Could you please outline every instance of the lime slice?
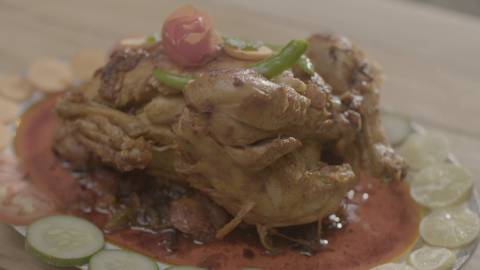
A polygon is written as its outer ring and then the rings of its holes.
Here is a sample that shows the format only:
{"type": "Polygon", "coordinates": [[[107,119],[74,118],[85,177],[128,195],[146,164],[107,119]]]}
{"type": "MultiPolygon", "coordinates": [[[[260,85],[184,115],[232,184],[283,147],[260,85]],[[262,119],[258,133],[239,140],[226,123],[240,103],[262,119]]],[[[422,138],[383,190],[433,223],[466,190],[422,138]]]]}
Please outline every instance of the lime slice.
{"type": "Polygon", "coordinates": [[[372,270],[414,270],[413,268],[405,264],[390,263],[386,263],[388,264],[381,265],[371,269],[372,270]]]}
{"type": "Polygon", "coordinates": [[[159,270],[158,265],[154,261],[149,258],[139,254],[132,252],[121,250],[105,250],[101,251],[92,257],[89,263],[89,270],[111,270],[113,269],[118,270],[159,270]]]}
{"type": "Polygon", "coordinates": [[[435,210],[424,218],[421,222],[420,227],[420,234],[425,241],[431,245],[435,246],[451,248],[456,248],[464,246],[472,242],[478,235],[480,231],[480,221],[477,215],[467,208],[465,207],[456,207],[452,208],[442,209],[435,210]]]}
{"type": "Polygon", "coordinates": [[[411,253],[409,257],[409,262],[415,269],[420,270],[443,270],[452,269],[455,262],[455,256],[451,250],[444,248],[438,248],[425,246],[411,253]]]}
{"type": "Polygon", "coordinates": [[[401,156],[403,156],[408,165],[415,170],[419,170],[431,165],[443,162],[447,159],[448,155],[448,150],[447,139],[443,136],[438,134],[432,133],[423,134],[414,134],[408,137],[404,144],[399,148],[399,152],[401,156]]]}
{"type": "Polygon", "coordinates": [[[465,168],[451,164],[439,164],[426,167],[415,175],[411,184],[411,194],[415,201],[424,206],[431,208],[445,207],[459,202],[466,198],[470,194],[473,184],[472,178],[469,172],[465,168]]]}
{"type": "Polygon", "coordinates": [[[26,247],[27,251],[46,263],[58,266],[77,266],[86,264],[91,256],[103,248],[104,244],[104,237],[102,232],[93,224],[83,219],[71,216],[50,216],[52,217],[43,218],[33,223],[27,228],[26,243],[26,247]]]}
{"type": "Polygon", "coordinates": [[[382,111],[381,115],[381,119],[383,127],[385,131],[388,140],[393,146],[398,145],[402,143],[408,136],[412,131],[411,121],[408,117],[398,114],[386,111],[382,111]]]}

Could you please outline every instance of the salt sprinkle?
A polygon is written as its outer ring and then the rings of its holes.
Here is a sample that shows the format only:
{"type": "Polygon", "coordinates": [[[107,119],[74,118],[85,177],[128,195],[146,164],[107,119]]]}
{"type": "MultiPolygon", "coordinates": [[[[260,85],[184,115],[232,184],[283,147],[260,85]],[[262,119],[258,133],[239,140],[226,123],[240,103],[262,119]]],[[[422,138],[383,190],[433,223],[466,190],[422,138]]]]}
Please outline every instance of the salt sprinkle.
{"type": "Polygon", "coordinates": [[[355,191],[354,190],[350,190],[349,192],[348,190],[347,197],[349,200],[353,200],[355,193],[355,191]]]}

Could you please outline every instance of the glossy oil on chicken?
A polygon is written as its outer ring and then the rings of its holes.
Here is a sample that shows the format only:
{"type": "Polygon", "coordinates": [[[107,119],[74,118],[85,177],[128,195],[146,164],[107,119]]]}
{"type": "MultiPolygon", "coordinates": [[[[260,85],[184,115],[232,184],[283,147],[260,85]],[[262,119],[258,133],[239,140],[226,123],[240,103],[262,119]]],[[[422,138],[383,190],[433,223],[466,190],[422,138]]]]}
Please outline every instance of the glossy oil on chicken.
{"type": "Polygon", "coordinates": [[[216,56],[198,67],[182,67],[170,59],[162,42],[134,48],[117,48],[112,54],[108,63],[96,72],[93,78],[79,90],[67,93],[57,104],[57,112],[63,123],[56,136],[55,151],[75,168],[86,169],[92,164],[103,164],[120,172],[143,171],[156,178],[159,185],[180,185],[194,190],[198,195],[177,198],[169,202],[168,216],[173,227],[202,240],[224,237],[241,223],[255,225],[261,237],[272,228],[320,222],[324,217],[338,210],[346,193],[355,183],[355,173],[361,171],[390,180],[403,179],[405,168],[404,162],[387,143],[380,125],[379,114],[379,89],[382,77],[379,68],[345,38],[326,34],[315,34],[308,39],[309,48],[306,54],[316,67],[314,75],[308,74],[295,67],[283,71],[280,75],[268,78],[250,67],[254,62],[232,58],[221,49],[216,56]],[[194,78],[180,91],[161,82],[152,74],[158,68],[194,78]],[[220,218],[209,217],[213,213],[219,213],[220,218]]]}

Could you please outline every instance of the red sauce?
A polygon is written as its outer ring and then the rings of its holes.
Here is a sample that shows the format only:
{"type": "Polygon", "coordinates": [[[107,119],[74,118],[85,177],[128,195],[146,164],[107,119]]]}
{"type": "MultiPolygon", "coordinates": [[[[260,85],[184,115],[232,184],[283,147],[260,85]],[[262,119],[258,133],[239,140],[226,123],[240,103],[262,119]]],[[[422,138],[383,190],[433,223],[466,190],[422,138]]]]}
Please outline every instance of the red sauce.
{"type": "MultiPolygon", "coordinates": [[[[134,250],[167,263],[204,266],[213,269],[240,269],[244,267],[256,267],[264,269],[308,269],[353,270],[367,269],[400,256],[414,244],[418,237],[418,226],[420,218],[420,209],[410,197],[408,186],[405,182],[384,183],[372,177],[362,176],[357,186],[355,198],[347,204],[348,208],[347,224],[341,229],[324,237],[329,243],[321,251],[311,256],[306,256],[294,250],[288,250],[277,256],[268,255],[259,243],[256,234],[234,233],[222,241],[199,245],[186,238],[181,238],[174,252],[164,247],[171,239],[171,233],[154,233],[130,229],[105,235],[109,241],[123,247],[134,250]]],[[[52,137],[59,123],[52,109],[57,97],[52,97],[32,107],[23,117],[17,132],[16,145],[17,154],[22,159],[32,181],[40,187],[49,192],[65,204],[72,204],[80,191],[77,183],[51,151],[52,137]]],[[[106,215],[95,213],[81,215],[101,226],[105,225],[106,215]]]]}

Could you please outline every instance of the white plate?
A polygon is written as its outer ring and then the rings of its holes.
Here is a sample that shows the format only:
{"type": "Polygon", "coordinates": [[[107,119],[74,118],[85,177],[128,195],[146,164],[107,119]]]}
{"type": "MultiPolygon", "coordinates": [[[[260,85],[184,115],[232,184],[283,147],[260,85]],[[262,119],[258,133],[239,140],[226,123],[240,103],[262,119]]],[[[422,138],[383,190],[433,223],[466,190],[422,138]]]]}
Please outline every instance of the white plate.
{"type": "MultiPolygon", "coordinates": [[[[456,261],[453,270],[460,270],[473,255],[477,247],[479,242],[479,237],[475,241],[464,247],[462,249],[456,250],[456,261]]],[[[475,189],[474,189],[468,203],[469,208],[480,216],[480,201],[479,196],[475,189]]],[[[31,100],[23,103],[21,111],[24,111],[34,103],[39,100],[44,96],[37,92],[31,100]]],[[[14,229],[22,235],[25,236],[26,234],[26,226],[13,226],[14,229]]],[[[114,244],[107,243],[106,245],[106,249],[122,249],[114,244]]],[[[453,154],[449,154],[449,161],[453,163],[458,163],[456,158],[453,154]]],[[[166,268],[170,265],[157,261],[157,263],[161,270],[166,268]]],[[[418,131],[424,130],[422,127],[415,123],[413,123],[414,129],[418,131]]],[[[88,270],[88,266],[86,265],[78,268],[88,270]]],[[[9,147],[8,151],[13,153],[13,147],[9,147]]]]}

